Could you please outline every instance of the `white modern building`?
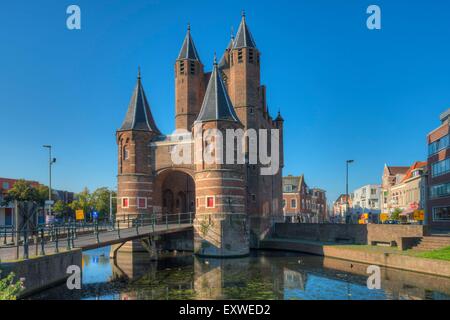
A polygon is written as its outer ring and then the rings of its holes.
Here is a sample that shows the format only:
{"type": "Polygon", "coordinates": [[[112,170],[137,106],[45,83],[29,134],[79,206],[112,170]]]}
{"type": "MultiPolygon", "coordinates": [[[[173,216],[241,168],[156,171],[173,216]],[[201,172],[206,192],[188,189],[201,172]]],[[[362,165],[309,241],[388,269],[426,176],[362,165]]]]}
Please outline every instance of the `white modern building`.
{"type": "Polygon", "coordinates": [[[357,189],[351,194],[352,202],[352,213],[355,215],[363,214],[366,213],[377,214],[381,213],[381,185],[366,185],[357,189]]]}

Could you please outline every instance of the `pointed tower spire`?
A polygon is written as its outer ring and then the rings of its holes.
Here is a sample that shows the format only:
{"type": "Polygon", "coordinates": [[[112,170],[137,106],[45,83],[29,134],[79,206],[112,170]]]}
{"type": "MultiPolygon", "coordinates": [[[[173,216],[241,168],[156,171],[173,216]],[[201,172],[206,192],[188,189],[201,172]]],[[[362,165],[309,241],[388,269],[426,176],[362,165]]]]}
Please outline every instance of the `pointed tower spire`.
{"type": "Polygon", "coordinates": [[[152,115],[150,109],[142,84],[141,79],[141,74],[140,67],[138,67],[138,71],[137,82],[131,99],[129,104],[127,113],[124,121],[119,131],[137,130],[142,131],[147,131],[152,132],[159,135],[160,132],[155,123],[152,115]]]}
{"type": "Polygon", "coordinates": [[[246,23],[245,12],[246,11],[242,11],[242,19],[234,43],[234,49],[247,47],[252,48],[256,48],[256,44],[248,27],[246,23]]]}
{"type": "Polygon", "coordinates": [[[184,40],[183,44],[178,56],[177,60],[193,60],[200,61],[200,59],[191,35],[191,27],[189,23],[188,22],[187,32],[186,36],[184,40]]]}
{"type": "Polygon", "coordinates": [[[221,73],[218,68],[217,60],[215,55],[213,69],[205,95],[205,97],[198,117],[196,122],[219,121],[217,120],[225,121],[240,122],[238,117],[236,114],[233,106],[224,85],[221,73]]]}

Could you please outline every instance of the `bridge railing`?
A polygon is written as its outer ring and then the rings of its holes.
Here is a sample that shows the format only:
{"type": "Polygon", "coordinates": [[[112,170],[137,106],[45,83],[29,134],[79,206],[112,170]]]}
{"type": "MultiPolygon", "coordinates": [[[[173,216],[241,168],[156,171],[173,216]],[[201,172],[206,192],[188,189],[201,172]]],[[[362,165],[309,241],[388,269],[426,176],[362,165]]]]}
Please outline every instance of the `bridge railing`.
{"type": "Polygon", "coordinates": [[[0,260],[11,260],[11,251],[16,260],[20,258],[29,259],[32,255],[37,256],[45,256],[49,250],[53,253],[57,253],[63,250],[70,250],[76,247],[75,241],[81,239],[91,239],[97,244],[102,242],[102,240],[111,240],[125,238],[132,236],[157,231],[155,230],[167,229],[175,225],[192,224],[194,217],[194,213],[176,213],[172,214],[160,214],[142,215],[130,214],[118,216],[115,221],[99,221],[95,220],[91,222],[79,221],[71,221],[63,223],[39,225],[33,228],[27,228],[17,231],[14,226],[0,226],[0,260]]]}

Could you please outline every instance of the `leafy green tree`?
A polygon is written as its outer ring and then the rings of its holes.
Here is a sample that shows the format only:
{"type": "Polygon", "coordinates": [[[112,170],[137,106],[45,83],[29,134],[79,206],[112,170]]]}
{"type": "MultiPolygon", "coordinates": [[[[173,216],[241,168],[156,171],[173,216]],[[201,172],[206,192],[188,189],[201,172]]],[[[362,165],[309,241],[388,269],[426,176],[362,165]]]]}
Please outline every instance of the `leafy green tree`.
{"type": "Polygon", "coordinates": [[[4,278],[1,278],[1,274],[2,272],[0,269],[0,300],[15,300],[17,299],[17,295],[23,290],[23,283],[20,281],[14,281],[15,275],[14,273],[11,273],[4,278]]]}
{"type": "Polygon", "coordinates": [[[83,188],[85,189],[81,192],[75,195],[75,200],[69,205],[70,209],[74,211],[79,210],[83,210],[86,214],[90,212],[94,209],[94,203],[92,199],[92,195],[90,193],[88,188],[83,188]]]}
{"type": "Polygon", "coordinates": [[[391,215],[391,219],[394,220],[399,221],[400,219],[400,214],[404,211],[399,208],[396,208],[391,215]]]}
{"type": "Polygon", "coordinates": [[[23,180],[18,180],[8,192],[4,198],[3,204],[12,202],[13,201],[33,201],[37,202],[39,197],[36,188],[33,187],[30,182],[23,180]]]}
{"type": "Polygon", "coordinates": [[[60,217],[69,217],[72,213],[70,206],[63,201],[58,200],[54,205],[53,208],[53,212],[54,212],[60,217]]]}
{"type": "MultiPolygon", "coordinates": [[[[109,216],[110,208],[110,202],[111,192],[108,188],[104,187],[100,188],[99,188],[93,192],[92,196],[92,200],[94,205],[95,210],[99,213],[101,219],[109,216]]],[[[113,215],[115,212],[115,208],[114,203],[115,201],[113,201],[113,215]]],[[[113,199],[114,200],[116,196],[114,191],[112,195],[113,199]]]]}

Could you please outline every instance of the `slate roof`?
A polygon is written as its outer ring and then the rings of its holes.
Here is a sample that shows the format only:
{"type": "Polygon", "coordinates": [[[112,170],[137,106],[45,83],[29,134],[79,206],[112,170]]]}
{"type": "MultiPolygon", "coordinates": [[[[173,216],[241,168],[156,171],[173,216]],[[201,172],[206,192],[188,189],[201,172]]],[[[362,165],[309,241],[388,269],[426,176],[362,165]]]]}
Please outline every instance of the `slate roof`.
{"type": "Polygon", "coordinates": [[[188,26],[188,30],[181,49],[178,56],[177,60],[193,60],[200,61],[200,58],[193,41],[190,30],[190,26],[188,26]]]}
{"type": "Polygon", "coordinates": [[[137,130],[144,131],[148,131],[160,134],[160,132],[155,123],[142,85],[140,71],[139,72],[137,82],[132,95],[128,108],[125,119],[119,131],[137,130]]]}
{"type": "Polygon", "coordinates": [[[234,49],[247,47],[250,48],[256,48],[256,44],[248,27],[246,23],[245,17],[245,13],[243,13],[242,18],[242,20],[237,33],[234,43],[233,47],[234,49]]]}
{"type": "Polygon", "coordinates": [[[201,122],[223,120],[227,121],[240,122],[238,117],[235,112],[234,108],[225,87],[217,62],[215,57],[213,70],[210,77],[203,103],[196,122],[201,122]]]}

